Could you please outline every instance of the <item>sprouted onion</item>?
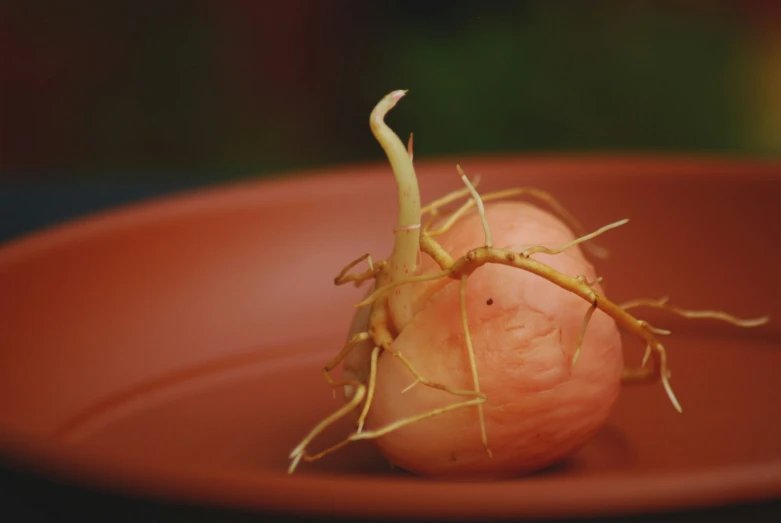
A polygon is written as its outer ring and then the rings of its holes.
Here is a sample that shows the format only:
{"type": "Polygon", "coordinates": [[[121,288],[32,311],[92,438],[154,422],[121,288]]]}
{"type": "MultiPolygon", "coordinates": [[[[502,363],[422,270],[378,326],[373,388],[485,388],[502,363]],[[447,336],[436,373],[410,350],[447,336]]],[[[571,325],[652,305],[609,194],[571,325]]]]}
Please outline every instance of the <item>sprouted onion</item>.
{"type": "Polygon", "coordinates": [[[607,298],[594,268],[582,251],[600,260],[607,253],[592,240],[629,222],[626,218],[589,232],[549,193],[529,186],[482,194],[458,165],[455,170],[465,186],[422,207],[413,161],[412,138],[406,147],[383,119],[407,91],[395,91],[382,98],[370,115],[370,128],[389,160],[398,188],[399,211],[391,257],[379,261],[366,254],[349,263],[335,279],[336,285],[372,283],[370,291],[360,303],[346,344],[322,369],[328,385],[344,391],[344,404],[314,427],[290,454],[290,473],[303,461],[314,461],[357,440],[374,440],[391,463],[421,476],[455,478],[500,478],[532,472],[558,462],[587,442],[604,424],[623,383],[660,383],[675,410],[683,410],[673,391],[666,350],[659,338],[670,333],[634,316],[629,310],[652,307],[687,318],[706,318],[724,321],[743,328],[765,324],[769,318],[741,319],[720,311],[690,311],[670,304],[667,298],[638,300],[620,305],[607,298]],[[309,450],[317,436],[340,418],[353,415],[356,429],[339,443],[316,453],[309,450]],[[639,367],[624,367],[619,327],[640,338],[646,351],[639,367]],[[330,375],[341,363],[344,371],[339,379],[330,375]]]}

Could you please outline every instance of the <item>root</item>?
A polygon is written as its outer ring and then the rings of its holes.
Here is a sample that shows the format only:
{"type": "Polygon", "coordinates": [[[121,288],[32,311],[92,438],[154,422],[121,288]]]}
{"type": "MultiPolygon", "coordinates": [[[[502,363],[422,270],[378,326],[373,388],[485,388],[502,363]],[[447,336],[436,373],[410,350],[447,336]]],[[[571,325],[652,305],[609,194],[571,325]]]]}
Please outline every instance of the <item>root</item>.
{"type": "Polygon", "coordinates": [[[344,360],[344,359],[355,346],[371,338],[370,334],[367,332],[362,332],[357,334],[356,334],[349,340],[347,342],[336,356],[335,356],[324,366],[323,371],[324,376],[327,382],[332,385],[336,383],[330,376],[329,373],[340,363],[344,360]]]}
{"type": "MultiPolygon", "coordinates": [[[[341,387],[352,387],[356,390],[349,402],[315,426],[290,454],[291,463],[287,472],[294,472],[301,460],[314,461],[340,449],[352,441],[379,437],[411,423],[456,409],[485,403],[487,397],[478,390],[459,390],[430,380],[421,375],[410,361],[401,353],[391,347],[393,339],[388,328],[386,311],[387,301],[385,294],[373,302],[375,306],[370,313],[370,330],[353,335],[342,348],[324,367],[322,372],[326,382],[335,389],[341,387]],[[372,402],[376,386],[378,360],[382,352],[387,352],[399,359],[416,380],[404,392],[419,383],[425,386],[459,397],[468,397],[472,399],[393,423],[383,429],[367,432],[363,430],[372,402]],[[335,381],[328,373],[341,363],[355,346],[371,338],[376,344],[371,353],[368,384],[351,380],[335,381]],[[307,454],[306,449],[314,439],[330,426],[356,409],[365,397],[366,401],[358,418],[356,431],[344,440],[314,455],[307,454]]],[[[381,272],[376,279],[378,283],[387,280],[386,275],[381,272]]]]}
{"type": "Polygon", "coordinates": [[[425,253],[431,257],[444,272],[453,265],[454,261],[451,255],[435,241],[424,231],[422,231],[420,239],[421,245],[421,251],[425,253]]]}
{"type": "MultiPolygon", "coordinates": [[[[486,451],[491,455],[487,445],[481,406],[488,400],[479,390],[470,339],[469,343],[474,379],[478,390],[458,390],[429,380],[421,375],[403,354],[390,348],[386,351],[399,359],[416,379],[404,392],[418,383],[456,396],[473,398],[467,400],[396,421],[380,429],[369,431],[364,431],[365,420],[371,407],[376,386],[377,364],[382,348],[376,345],[372,351],[370,359],[370,371],[367,385],[353,380],[334,381],[324,369],[326,380],[335,388],[351,386],[355,388],[355,393],[348,403],[324,419],[310,431],[307,435],[289,455],[291,462],[287,473],[293,473],[302,459],[308,462],[319,459],[342,448],[353,441],[377,438],[415,422],[462,408],[477,406],[480,410],[481,435],[486,451]],[[330,426],[346,416],[360,405],[365,396],[366,400],[358,419],[356,431],[340,442],[314,455],[307,454],[306,449],[313,440],[330,426]]],[[[365,341],[364,333],[360,333],[352,338],[326,368],[337,365],[334,361],[341,361],[358,342],[365,341]]]]}
{"type": "Polygon", "coordinates": [[[391,433],[404,427],[427,419],[460,409],[476,406],[480,406],[486,402],[486,398],[475,398],[470,400],[452,404],[431,410],[423,413],[398,420],[380,428],[371,431],[355,432],[351,434],[346,438],[338,443],[314,455],[310,455],[303,451],[294,456],[291,452],[291,458],[293,461],[289,469],[289,474],[294,471],[298,463],[302,460],[309,462],[319,459],[338,450],[355,441],[364,440],[376,439],[391,433]]]}
{"type": "MultiPolygon", "coordinates": [[[[471,190],[467,187],[462,189],[454,191],[442,197],[437,199],[422,207],[421,212],[422,216],[427,214],[437,216],[441,214],[440,209],[446,205],[468,196],[471,194],[471,190]]],[[[471,182],[472,187],[476,189],[478,187],[480,179],[479,177],[475,177],[471,182]]]]}
{"type": "Polygon", "coordinates": [[[385,349],[392,355],[400,360],[414,377],[415,381],[409,386],[401,391],[406,392],[418,383],[424,386],[445,392],[455,396],[474,397],[486,399],[485,395],[478,390],[469,390],[455,389],[445,385],[431,381],[426,378],[419,373],[408,359],[401,353],[393,349],[385,349]]]}
{"type": "Polygon", "coordinates": [[[676,396],[673,391],[669,379],[670,374],[668,369],[661,377],[662,384],[665,391],[670,401],[677,412],[682,413],[683,411],[682,407],[676,396]]]}
{"type": "Polygon", "coordinates": [[[354,434],[347,438],[349,441],[353,441],[378,438],[413,423],[459,409],[474,406],[479,406],[487,402],[486,398],[476,398],[466,401],[457,403],[434,409],[430,411],[398,420],[378,429],[371,431],[365,431],[359,434],[354,434]]]}
{"type": "Polygon", "coordinates": [[[373,303],[380,297],[388,294],[391,290],[414,283],[436,280],[451,275],[453,272],[452,268],[431,274],[425,274],[417,276],[406,277],[386,284],[378,288],[366,298],[354,306],[358,308],[364,307],[373,303]]]}
{"type": "Polygon", "coordinates": [[[309,433],[290,454],[289,457],[292,461],[288,470],[289,474],[293,472],[302,458],[306,459],[306,454],[305,449],[311,442],[316,437],[332,424],[344,417],[354,410],[363,400],[367,388],[361,383],[351,380],[346,380],[334,384],[335,387],[352,386],[356,388],[356,392],[350,401],[322,421],[312,429],[309,433]]]}
{"type": "Polygon", "coordinates": [[[592,239],[608,231],[628,223],[628,219],[623,219],[605,226],[591,233],[579,237],[563,246],[553,249],[542,246],[536,246],[528,248],[521,253],[523,257],[529,257],[534,254],[541,253],[552,255],[559,254],[567,250],[576,245],[578,245],[592,239]]]}
{"type": "Polygon", "coordinates": [[[646,347],[641,363],[641,368],[645,368],[650,358],[652,353],[652,349],[650,344],[647,344],[646,347]]]}
{"type": "MultiPolygon", "coordinates": [[[[508,199],[519,196],[527,196],[545,204],[572,229],[576,236],[585,236],[585,230],[578,220],[559,202],[548,192],[533,187],[519,187],[488,193],[481,196],[482,202],[494,201],[508,199]]],[[[433,230],[426,229],[429,235],[433,237],[443,234],[453,227],[458,220],[471,209],[477,205],[475,199],[470,199],[449,216],[448,220],[437,229],[433,230]]],[[[424,207],[424,212],[429,212],[442,206],[470,195],[472,191],[468,190],[456,191],[424,207]]],[[[597,259],[606,259],[608,255],[608,250],[592,242],[584,247],[597,259]]],[[[478,186],[473,181],[473,187],[478,186]]]]}
{"type": "MultiPolygon", "coordinates": [[[[445,385],[434,382],[421,375],[410,361],[400,352],[393,347],[394,336],[391,332],[389,319],[387,311],[387,295],[379,295],[372,305],[369,322],[369,330],[375,344],[402,362],[415,380],[413,383],[420,383],[425,386],[442,391],[455,396],[484,397],[481,393],[477,393],[473,391],[454,389],[445,385]]],[[[380,274],[376,283],[381,286],[388,280],[387,275],[380,274]]]]}
{"type": "Polygon", "coordinates": [[[419,379],[415,379],[412,383],[403,389],[402,388],[401,394],[405,394],[406,393],[416,386],[416,385],[420,383],[420,381],[419,379]]]}
{"type": "Polygon", "coordinates": [[[377,274],[382,270],[386,262],[382,261],[376,264],[373,261],[371,255],[367,253],[354,260],[346,265],[339,274],[335,277],[334,282],[337,286],[350,282],[354,282],[356,286],[359,286],[368,280],[376,278],[377,274]],[[366,259],[369,268],[367,271],[357,274],[349,274],[351,270],[366,259]]]}
{"type": "MultiPolygon", "coordinates": [[[[460,310],[466,345],[472,376],[473,384],[475,392],[480,393],[479,379],[476,365],[474,349],[471,338],[466,311],[466,293],[468,274],[461,275],[459,300],[460,302],[460,310]]],[[[485,449],[489,456],[493,456],[488,446],[482,403],[477,405],[479,422],[481,435],[481,440],[485,449]]]]}
{"type": "Polygon", "coordinates": [[[480,196],[472,185],[459,165],[457,165],[456,168],[463,182],[467,187],[477,207],[479,215],[484,231],[485,238],[484,247],[493,247],[492,236],[489,225],[488,225],[483,202],[480,196]]]}
{"type": "Polygon", "coordinates": [[[356,432],[358,433],[362,432],[363,427],[370,408],[371,406],[376,386],[377,365],[380,351],[380,347],[375,346],[371,353],[370,360],[370,372],[368,382],[368,387],[366,401],[359,417],[356,432]]]}
{"type": "Polygon", "coordinates": [[[574,368],[580,354],[582,345],[588,325],[593,314],[597,308],[597,304],[592,304],[588,309],[584,316],[579,334],[578,336],[576,348],[573,354],[570,366],[570,368],[574,368]]]}
{"type": "Polygon", "coordinates": [[[669,298],[665,297],[658,299],[640,299],[625,303],[621,306],[625,311],[631,308],[644,307],[654,308],[664,310],[688,319],[712,319],[722,321],[738,327],[750,328],[760,326],[766,324],[769,320],[769,316],[747,319],[742,319],[722,311],[708,310],[688,310],[676,307],[668,304],[669,298]]]}

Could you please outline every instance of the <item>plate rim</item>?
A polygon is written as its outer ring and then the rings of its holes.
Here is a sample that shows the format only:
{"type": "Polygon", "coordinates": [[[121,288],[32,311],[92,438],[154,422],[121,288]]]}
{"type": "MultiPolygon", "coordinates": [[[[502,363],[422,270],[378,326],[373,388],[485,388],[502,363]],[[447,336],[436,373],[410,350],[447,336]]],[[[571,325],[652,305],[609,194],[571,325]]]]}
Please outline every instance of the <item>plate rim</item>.
{"type": "MultiPolygon", "coordinates": [[[[365,477],[359,482],[336,476],[300,474],[293,476],[264,470],[251,474],[204,467],[192,468],[150,467],[150,463],[133,462],[114,456],[111,460],[101,459],[101,453],[73,449],[0,426],[0,460],[61,479],[77,480],[84,487],[109,487],[161,500],[208,504],[228,509],[238,508],[304,515],[338,515],[347,517],[402,516],[429,519],[513,516],[544,518],[642,514],[713,506],[713,493],[718,491],[720,502],[731,503],[766,501],[781,496],[781,460],[756,464],[744,464],[685,474],[668,472],[636,479],[592,478],[589,488],[572,494],[572,478],[536,478],[532,485],[524,480],[486,483],[419,480],[401,482],[397,479],[365,477]],[[449,497],[460,500],[444,510],[439,499],[420,498],[429,504],[419,507],[400,503],[391,496],[382,495],[389,487],[398,494],[429,489],[434,493],[447,489],[449,497]],[[348,483],[350,495],[366,496],[378,501],[373,505],[333,505],[346,495],[348,483]],[[552,505],[533,485],[562,488],[565,494],[552,505]],[[316,493],[315,502],[290,506],[303,486],[316,493]],[[223,483],[220,490],[204,487],[216,480],[223,483]],[[500,496],[510,496],[512,503],[496,504],[500,496]],[[724,479],[737,474],[746,480],[742,483],[724,479]],[[701,478],[693,492],[691,478],[701,478]],[[603,490],[596,498],[586,495],[603,490]],[[525,488],[518,490],[518,483],[526,483],[525,488]],[[684,480],[688,488],[679,488],[684,480]]],[[[350,179],[358,191],[363,184],[374,183],[386,164],[378,162],[295,171],[291,178],[249,179],[199,188],[123,205],[50,226],[0,245],[0,266],[57,245],[162,218],[235,205],[255,205],[279,200],[279,196],[297,188],[296,198],[321,196],[335,180],[350,179]],[[376,175],[361,177],[368,170],[376,175]]],[[[512,163],[521,168],[548,170],[546,176],[570,176],[568,170],[588,171],[607,178],[618,176],[688,177],[694,180],[718,172],[728,178],[740,173],[742,180],[781,182],[781,162],[752,159],[737,159],[694,156],[600,155],[567,155],[545,156],[493,155],[482,157],[473,155],[459,160],[461,164],[480,163],[485,172],[493,165],[512,163]]],[[[444,174],[426,174],[426,170],[442,170],[455,164],[455,157],[439,157],[418,162],[422,183],[444,174]]]]}

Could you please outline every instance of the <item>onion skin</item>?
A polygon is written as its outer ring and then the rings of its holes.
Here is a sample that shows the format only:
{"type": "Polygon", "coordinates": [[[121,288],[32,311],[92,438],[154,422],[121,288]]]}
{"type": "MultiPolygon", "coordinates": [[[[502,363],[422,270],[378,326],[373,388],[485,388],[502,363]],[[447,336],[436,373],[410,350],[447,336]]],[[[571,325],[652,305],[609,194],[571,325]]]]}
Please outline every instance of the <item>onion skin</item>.
{"type": "MultiPolygon", "coordinates": [[[[395,465],[421,476],[457,479],[499,479],[536,471],[558,462],[586,443],[604,424],[619,393],[623,363],[620,335],[614,320],[597,310],[590,320],[576,366],[570,366],[588,304],[580,298],[535,275],[514,268],[489,264],[476,269],[468,278],[466,308],[482,391],[489,400],[483,405],[490,456],[482,445],[476,407],[463,408],[414,423],[379,438],[376,442],[385,456],[395,465]]],[[[473,388],[459,305],[459,281],[446,278],[412,285],[412,320],[393,342],[392,348],[403,353],[424,377],[460,390],[473,388]]],[[[375,396],[367,420],[367,428],[372,429],[464,399],[419,384],[402,393],[415,380],[401,362],[386,352],[379,359],[375,396]]],[[[485,206],[495,245],[518,252],[535,244],[558,248],[576,237],[558,218],[530,204],[507,201],[485,206]]],[[[484,242],[483,228],[475,211],[461,218],[453,228],[436,239],[456,259],[484,242]]],[[[557,255],[535,254],[535,258],[564,273],[593,281],[598,275],[577,246],[557,255]]],[[[369,345],[356,347],[344,363],[345,376],[366,379],[369,345]]],[[[366,329],[366,313],[360,310],[351,329],[356,332],[366,329]]],[[[423,259],[420,274],[439,270],[430,259],[423,259]]]]}

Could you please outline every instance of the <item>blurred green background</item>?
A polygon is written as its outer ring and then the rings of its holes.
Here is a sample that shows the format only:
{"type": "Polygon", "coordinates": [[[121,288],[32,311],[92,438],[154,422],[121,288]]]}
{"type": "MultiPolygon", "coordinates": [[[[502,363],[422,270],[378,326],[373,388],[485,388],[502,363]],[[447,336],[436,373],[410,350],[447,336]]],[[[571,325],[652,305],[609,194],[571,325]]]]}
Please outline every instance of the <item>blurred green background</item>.
{"type": "Polygon", "coordinates": [[[414,130],[418,157],[495,152],[661,152],[776,157],[781,153],[781,2],[775,1],[370,1],[332,0],[144,2],[30,1],[0,3],[0,29],[3,51],[0,100],[0,190],[19,183],[149,180],[180,181],[191,180],[220,181],[315,166],[381,159],[381,152],[368,131],[367,118],[374,103],[389,90],[407,88],[411,94],[388,120],[401,135],[414,130]]]}

